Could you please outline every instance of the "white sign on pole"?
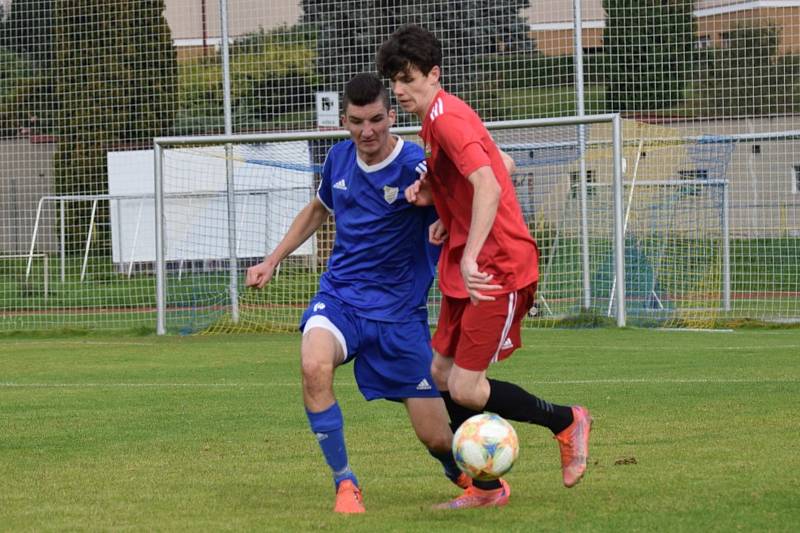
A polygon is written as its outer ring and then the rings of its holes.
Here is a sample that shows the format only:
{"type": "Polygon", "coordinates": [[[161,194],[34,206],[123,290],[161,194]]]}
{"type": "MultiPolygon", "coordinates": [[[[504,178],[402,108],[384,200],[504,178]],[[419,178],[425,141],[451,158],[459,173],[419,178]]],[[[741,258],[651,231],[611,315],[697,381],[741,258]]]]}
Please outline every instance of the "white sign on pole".
{"type": "Polygon", "coordinates": [[[334,92],[316,92],[316,102],[317,122],[319,127],[337,127],[340,125],[339,112],[339,100],[338,93],[334,92]]]}

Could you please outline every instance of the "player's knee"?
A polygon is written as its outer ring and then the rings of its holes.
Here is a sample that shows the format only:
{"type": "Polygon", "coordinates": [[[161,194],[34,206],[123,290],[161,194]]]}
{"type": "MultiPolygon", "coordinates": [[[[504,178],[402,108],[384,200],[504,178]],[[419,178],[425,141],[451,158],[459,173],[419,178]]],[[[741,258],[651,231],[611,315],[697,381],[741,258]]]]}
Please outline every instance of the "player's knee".
{"type": "Polygon", "coordinates": [[[431,366],[431,374],[437,387],[442,390],[447,390],[448,386],[449,371],[449,367],[439,364],[438,365],[435,359],[431,366]]]}
{"type": "Polygon", "coordinates": [[[438,430],[433,430],[426,432],[417,434],[420,441],[426,448],[435,452],[446,452],[450,450],[452,445],[452,433],[447,426],[445,428],[441,428],[438,430]]]}
{"type": "Polygon", "coordinates": [[[454,380],[450,380],[448,384],[451,398],[459,405],[475,410],[482,410],[485,404],[485,400],[481,405],[481,399],[474,388],[465,386],[462,384],[454,380]]]}
{"type": "Polygon", "coordinates": [[[424,443],[428,449],[441,453],[450,451],[452,448],[452,432],[441,432],[433,436],[424,443]]]}
{"type": "Polygon", "coordinates": [[[332,376],[334,371],[334,363],[328,358],[317,357],[311,354],[304,354],[301,359],[301,369],[304,380],[304,383],[312,383],[322,378],[332,376]]]}

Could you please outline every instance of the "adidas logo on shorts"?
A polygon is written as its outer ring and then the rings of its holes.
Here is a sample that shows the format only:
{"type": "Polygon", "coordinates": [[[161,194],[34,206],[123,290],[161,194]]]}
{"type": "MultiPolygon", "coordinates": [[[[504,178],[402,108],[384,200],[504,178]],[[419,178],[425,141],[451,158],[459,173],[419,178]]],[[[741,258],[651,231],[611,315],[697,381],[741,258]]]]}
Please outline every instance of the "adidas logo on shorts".
{"type": "Polygon", "coordinates": [[[427,380],[427,379],[423,378],[418,384],[416,387],[416,390],[431,390],[432,388],[430,384],[427,380]]]}

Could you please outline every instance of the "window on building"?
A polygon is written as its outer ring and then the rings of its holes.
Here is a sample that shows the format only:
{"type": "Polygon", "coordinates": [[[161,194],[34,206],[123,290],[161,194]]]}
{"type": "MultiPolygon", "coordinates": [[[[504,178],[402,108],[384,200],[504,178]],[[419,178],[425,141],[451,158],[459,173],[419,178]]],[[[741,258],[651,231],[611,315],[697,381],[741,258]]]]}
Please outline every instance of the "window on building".
{"type": "MultiPolygon", "coordinates": [[[[580,171],[574,171],[569,173],[570,179],[570,198],[578,198],[580,187],[580,171]]],[[[588,168],[586,172],[587,188],[587,197],[591,197],[595,193],[595,188],[590,186],[596,182],[595,171],[588,168]]]]}
{"type": "Polygon", "coordinates": [[[694,196],[699,195],[703,189],[703,184],[698,182],[708,180],[708,169],[691,169],[689,170],[679,170],[678,175],[681,180],[693,182],[683,188],[683,193],[694,196]]]}

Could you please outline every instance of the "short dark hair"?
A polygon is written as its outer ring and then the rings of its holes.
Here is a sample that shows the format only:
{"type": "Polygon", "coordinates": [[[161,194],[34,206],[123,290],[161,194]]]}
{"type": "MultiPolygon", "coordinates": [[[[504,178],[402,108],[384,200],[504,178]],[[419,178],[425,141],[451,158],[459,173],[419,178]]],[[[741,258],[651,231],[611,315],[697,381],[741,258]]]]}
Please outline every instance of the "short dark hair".
{"type": "Polygon", "coordinates": [[[426,76],[434,66],[441,66],[442,56],[442,45],[433,33],[419,26],[412,24],[407,24],[398,28],[380,48],[377,53],[376,62],[377,68],[380,74],[393,80],[398,73],[407,72],[409,68],[416,67],[426,76]]]}
{"type": "Polygon", "coordinates": [[[346,113],[348,105],[364,106],[372,103],[380,99],[388,111],[390,107],[388,90],[379,77],[371,73],[360,73],[355,76],[345,85],[344,92],[343,105],[346,113]]]}

